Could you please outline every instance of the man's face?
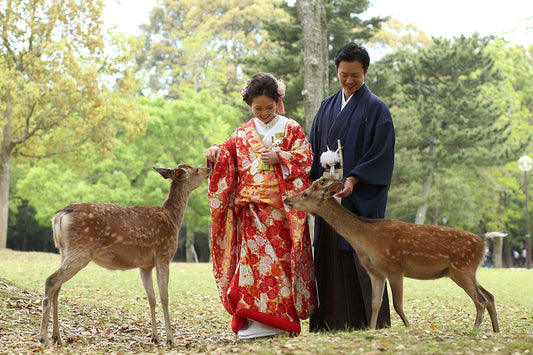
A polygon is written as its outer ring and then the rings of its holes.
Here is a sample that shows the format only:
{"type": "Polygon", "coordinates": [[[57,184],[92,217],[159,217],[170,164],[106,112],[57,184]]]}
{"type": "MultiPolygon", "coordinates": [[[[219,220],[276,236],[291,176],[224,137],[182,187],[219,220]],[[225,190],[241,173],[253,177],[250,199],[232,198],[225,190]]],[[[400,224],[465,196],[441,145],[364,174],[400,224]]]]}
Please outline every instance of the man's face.
{"type": "Polygon", "coordinates": [[[366,77],[366,73],[363,69],[362,65],[359,61],[351,62],[341,61],[336,69],[337,69],[337,76],[343,88],[344,93],[347,98],[354,94],[363,84],[366,77]]]}

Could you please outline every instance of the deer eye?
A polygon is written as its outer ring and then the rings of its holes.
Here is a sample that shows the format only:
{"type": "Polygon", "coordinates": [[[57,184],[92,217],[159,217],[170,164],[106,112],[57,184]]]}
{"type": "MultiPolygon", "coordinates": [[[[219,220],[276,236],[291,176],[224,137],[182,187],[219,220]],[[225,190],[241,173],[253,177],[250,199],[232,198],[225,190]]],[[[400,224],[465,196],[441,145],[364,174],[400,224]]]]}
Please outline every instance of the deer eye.
{"type": "Polygon", "coordinates": [[[307,197],[308,195],[305,191],[302,195],[303,197],[307,197]]]}

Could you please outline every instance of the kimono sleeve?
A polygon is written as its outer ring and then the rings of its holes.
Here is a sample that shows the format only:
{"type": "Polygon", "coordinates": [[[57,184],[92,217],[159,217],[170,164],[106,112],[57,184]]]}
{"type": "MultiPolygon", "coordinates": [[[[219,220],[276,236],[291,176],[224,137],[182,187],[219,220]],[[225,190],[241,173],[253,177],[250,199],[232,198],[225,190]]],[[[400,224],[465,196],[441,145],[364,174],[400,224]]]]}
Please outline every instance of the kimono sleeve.
{"type": "MultiPolygon", "coordinates": [[[[278,153],[280,158],[288,171],[283,180],[288,181],[294,181],[299,179],[303,180],[307,180],[310,172],[313,160],[313,155],[310,144],[305,137],[305,133],[301,127],[296,121],[289,119],[286,129],[282,150],[278,153]]],[[[280,173],[279,176],[283,176],[280,173]]]]}
{"type": "Polygon", "coordinates": [[[359,181],[367,184],[385,186],[389,186],[392,177],[394,162],[394,154],[395,134],[390,112],[384,103],[375,106],[373,112],[370,111],[368,116],[374,119],[367,118],[373,124],[367,124],[364,130],[365,145],[361,150],[362,154],[354,168],[348,172],[345,172],[345,176],[354,175],[359,181]]]}
{"type": "Polygon", "coordinates": [[[236,216],[233,201],[234,201],[235,185],[237,181],[237,171],[235,163],[234,139],[233,136],[229,140],[219,145],[221,152],[218,160],[214,165],[209,181],[208,194],[212,220],[211,229],[211,256],[213,264],[213,272],[220,298],[224,306],[229,313],[232,313],[228,296],[228,290],[238,262],[238,244],[235,223],[236,216]]]}

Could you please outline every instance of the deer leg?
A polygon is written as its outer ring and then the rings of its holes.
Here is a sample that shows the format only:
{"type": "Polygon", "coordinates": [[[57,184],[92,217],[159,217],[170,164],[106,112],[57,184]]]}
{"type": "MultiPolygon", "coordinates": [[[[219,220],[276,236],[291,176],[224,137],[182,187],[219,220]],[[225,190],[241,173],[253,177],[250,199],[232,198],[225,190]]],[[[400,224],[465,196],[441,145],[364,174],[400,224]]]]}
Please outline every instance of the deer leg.
{"type": "MultiPolygon", "coordinates": [[[[41,344],[42,342],[46,348],[50,345],[48,338],[48,324],[50,315],[51,301],[49,296],[47,296],[48,292],[46,290],[45,292],[45,297],[42,304],[43,310],[41,322],[40,333],[40,338],[41,344]]],[[[48,281],[45,283],[48,284],[48,281]]],[[[48,288],[48,286],[45,287],[48,288]]]]}
{"type": "Polygon", "coordinates": [[[167,336],[167,341],[170,345],[174,345],[175,343],[172,331],[170,324],[170,318],[168,306],[168,293],[169,271],[169,263],[158,261],[156,266],[158,285],[161,303],[162,305],[165,323],[165,327],[167,336]]]}
{"type": "Polygon", "coordinates": [[[473,277],[468,274],[466,274],[464,270],[460,271],[454,270],[450,270],[450,278],[459,286],[465,290],[474,303],[476,308],[476,318],[475,322],[474,327],[479,327],[483,319],[483,314],[485,310],[485,306],[486,302],[484,295],[479,291],[477,287],[477,283],[475,280],[475,276],[473,277]]]}
{"type": "Polygon", "coordinates": [[[58,296],[62,285],[74,276],[89,263],[91,259],[91,255],[76,254],[74,257],[63,257],[60,268],[47,278],[45,284],[45,296],[43,300],[43,310],[40,333],[40,340],[45,346],[49,346],[48,335],[48,325],[51,307],[53,307],[53,333],[52,338],[54,342],[59,344],[61,342],[58,323],[58,296]]]}
{"type": "Polygon", "coordinates": [[[393,305],[396,312],[400,317],[407,328],[409,326],[409,322],[406,317],[403,311],[403,275],[393,277],[389,277],[388,279],[391,289],[393,301],[393,305]]]}
{"type": "Polygon", "coordinates": [[[175,343],[173,335],[170,324],[170,317],[168,307],[168,292],[169,270],[169,261],[156,260],[156,268],[159,293],[163,311],[165,323],[165,327],[167,336],[167,343],[170,345],[174,345],[175,343]]]}
{"type": "Polygon", "coordinates": [[[495,306],[494,297],[490,292],[485,289],[479,284],[478,283],[478,288],[483,294],[487,302],[486,306],[491,319],[493,331],[495,332],[499,332],[499,327],[498,323],[496,307],[495,306]]]}
{"type": "Polygon", "coordinates": [[[140,268],[140,274],[143,286],[147,295],[150,308],[151,315],[152,333],[152,342],[157,343],[159,342],[157,331],[156,318],[155,313],[156,299],[154,290],[153,286],[152,273],[152,267],[147,268],[140,268]]]}
{"type": "Polygon", "coordinates": [[[375,330],[377,324],[377,320],[382,301],[385,284],[385,277],[380,277],[374,274],[369,272],[370,280],[371,278],[372,292],[372,313],[370,323],[370,329],[375,330]]]}
{"type": "Polygon", "coordinates": [[[61,285],[60,288],[59,286],[54,294],[53,293],[51,304],[52,304],[53,320],[53,324],[52,339],[54,343],[60,344],[61,342],[59,329],[58,322],[58,299],[59,293],[61,289],[61,285]]]}

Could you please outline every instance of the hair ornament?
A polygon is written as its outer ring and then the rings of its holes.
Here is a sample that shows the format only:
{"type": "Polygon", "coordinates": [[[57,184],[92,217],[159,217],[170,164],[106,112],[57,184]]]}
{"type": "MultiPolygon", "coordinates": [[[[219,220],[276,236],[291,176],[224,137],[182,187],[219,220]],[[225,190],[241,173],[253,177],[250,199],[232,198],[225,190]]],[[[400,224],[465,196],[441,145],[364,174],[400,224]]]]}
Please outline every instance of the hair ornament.
{"type": "Polygon", "coordinates": [[[280,96],[280,98],[283,98],[285,96],[286,86],[283,80],[282,79],[278,79],[277,81],[277,85],[278,85],[277,91],[280,96]]]}
{"type": "Polygon", "coordinates": [[[240,93],[243,98],[245,98],[247,93],[248,85],[245,85],[242,89],[241,87],[240,93]]]}

